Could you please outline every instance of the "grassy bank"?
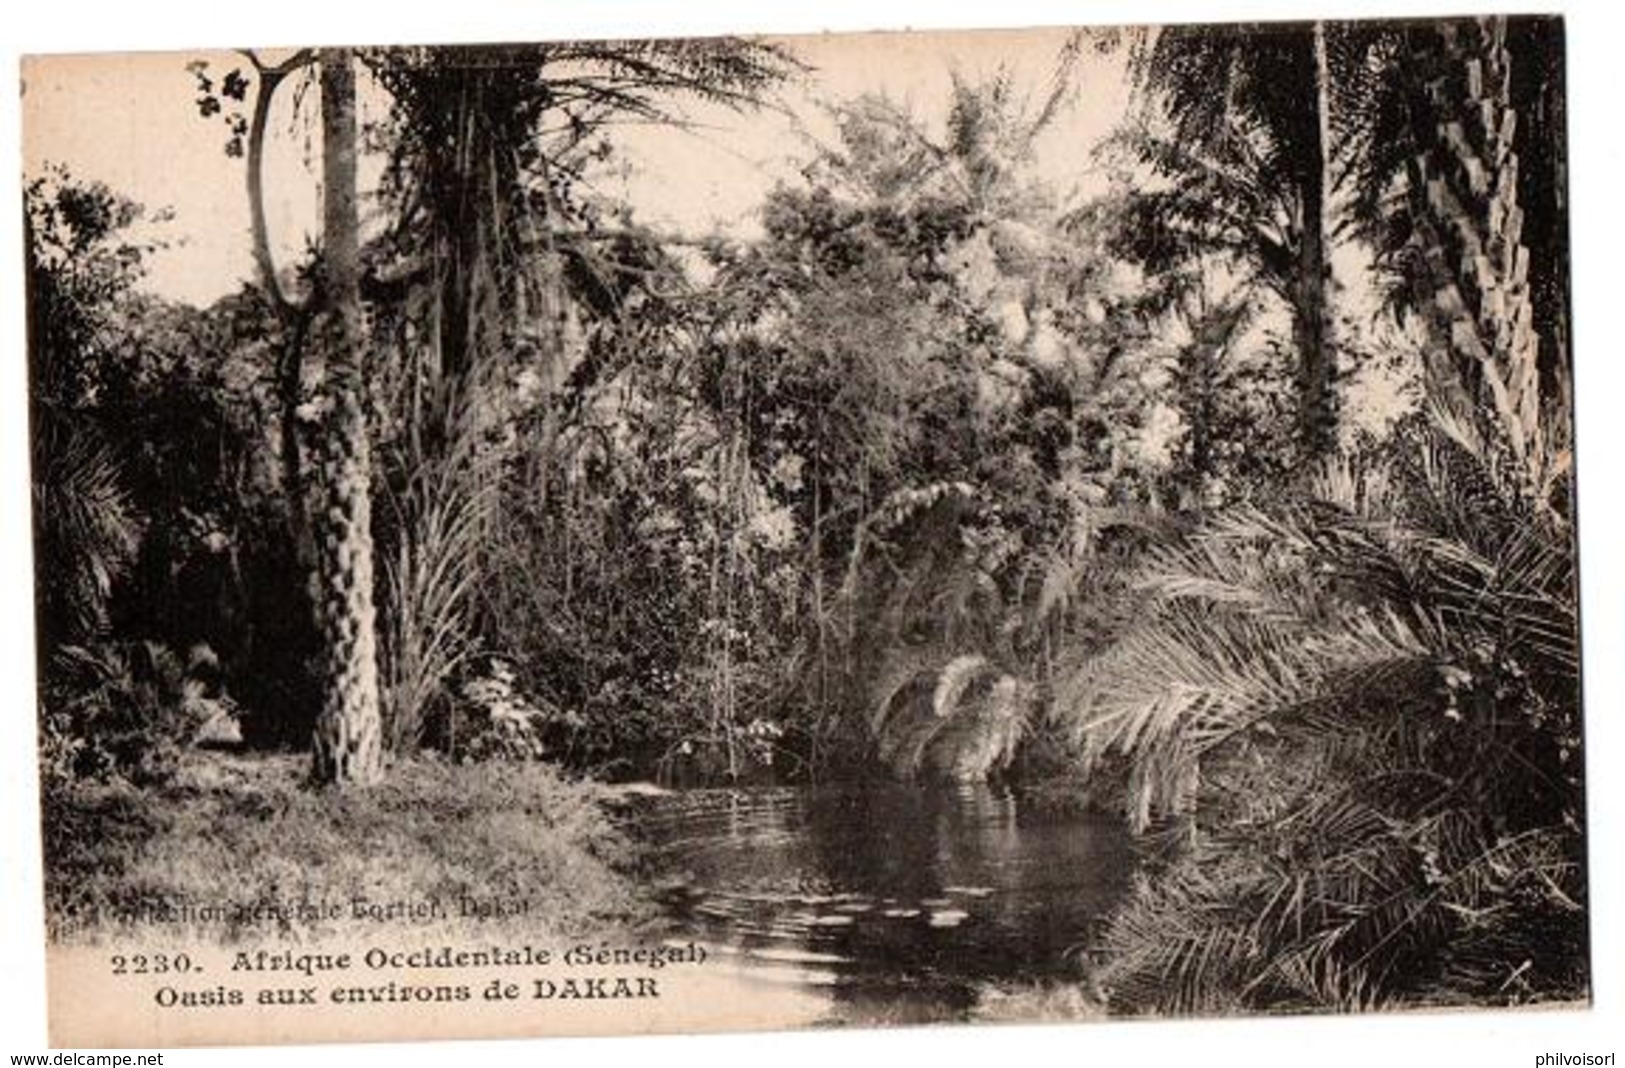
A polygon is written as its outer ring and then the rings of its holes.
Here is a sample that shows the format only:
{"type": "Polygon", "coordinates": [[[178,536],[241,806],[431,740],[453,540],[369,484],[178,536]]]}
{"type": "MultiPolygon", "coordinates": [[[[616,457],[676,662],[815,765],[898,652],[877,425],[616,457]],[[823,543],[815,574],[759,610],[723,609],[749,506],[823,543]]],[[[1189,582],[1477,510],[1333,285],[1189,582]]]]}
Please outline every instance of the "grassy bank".
{"type": "MultiPolygon", "coordinates": [[[[117,933],[120,916],[190,906],[286,906],[292,903],[411,902],[438,900],[452,906],[462,897],[526,905],[519,916],[489,919],[451,919],[487,932],[504,924],[533,936],[582,934],[635,923],[644,913],[622,871],[631,851],[602,808],[603,794],[594,784],[569,781],[547,766],[531,764],[457,766],[434,762],[402,763],[379,788],[344,795],[305,787],[306,757],[193,753],[168,784],[143,789],[124,783],[76,783],[47,792],[45,829],[47,917],[53,938],[72,941],[96,940],[117,933]]],[[[247,933],[232,920],[183,920],[177,933],[227,939],[247,933]]],[[[281,935],[344,934],[346,918],[282,925],[281,935]]]]}

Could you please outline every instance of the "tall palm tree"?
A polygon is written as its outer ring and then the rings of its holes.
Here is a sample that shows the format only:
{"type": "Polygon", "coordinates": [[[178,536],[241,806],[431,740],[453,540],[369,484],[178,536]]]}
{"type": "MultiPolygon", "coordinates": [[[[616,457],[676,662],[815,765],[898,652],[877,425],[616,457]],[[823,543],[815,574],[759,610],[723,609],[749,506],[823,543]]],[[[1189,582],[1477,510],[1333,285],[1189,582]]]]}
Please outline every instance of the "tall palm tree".
{"type": "Polygon", "coordinates": [[[314,735],[313,779],[323,784],[371,784],[382,775],[382,750],[371,522],[371,456],[364,408],[356,172],[357,167],[355,79],[351,55],[347,49],[325,49],[319,55],[322,97],[324,229],[329,407],[320,441],[318,466],[322,504],[316,516],[316,616],[325,645],[324,700],[314,735]]]}
{"type": "Polygon", "coordinates": [[[472,48],[455,46],[387,48],[367,52],[366,64],[391,97],[394,142],[385,183],[397,218],[392,239],[408,259],[416,257],[425,269],[409,277],[429,304],[425,331],[434,354],[429,377],[455,379],[514,340],[503,331],[547,331],[564,295],[560,258],[611,289],[618,284],[614,245],[625,233],[604,227],[575,195],[590,162],[608,154],[608,129],[622,121],[683,125],[682,103],[696,101],[740,110],[762,106],[769,91],[799,65],[779,46],[730,38],[703,40],[589,41],[472,48]]]}
{"type": "Polygon", "coordinates": [[[1575,550],[1561,475],[1566,467],[1539,394],[1537,335],[1527,282],[1515,97],[1519,62],[1502,19],[1403,28],[1370,71],[1386,83],[1369,90],[1420,125],[1405,136],[1413,158],[1360,163],[1377,192],[1414,308],[1426,317],[1441,358],[1428,368],[1434,425],[1398,442],[1386,458],[1327,468],[1309,502],[1221,512],[1182,543],[1154,552],[1138,580],[1147,597],[1138,624],[1059,693],[1092,756],[1117,755],[1129,766],[1130,815],[1143,826],[1161,817],[1185,828],[1187,850],[1155,879],[1139,884],[1107,932],[1102,979],[1120,1006],[1184,1009],[1375,1006],[1386,1000],[1533,1000],[1582,996],[1588,982],[1575,550]]]}
{"type": "Polygon", "coordinates": [[[1329,246],[1325,130],[1324,26],[1241,24],[1226,26],[1169,26],[1137,47],[1130,64],[1155,121],[1124,138],[1133,158],[1167,183],[1165,188],[1136,197],[1122,248],[1153,269],[1166,270],[1202,257],[1219,256],[1287,305],[1298,363],[1298,437],[1305,457],[1323,457],[1335,448],[1337,433],[1336,364],[1328,330],[1329,246]]]}
{"type": "Polygon", "coordinates": [[[638,329],[623,312],[631,292],[650,283],[659,256],[647,234],[604,226],[597,210],[578,195],[587,168],[609,152],[608,127],[626,120],[679,124],[684,100],[742,109],[760,105],[773,85],[797,67],[777,46],[732,39],[710,40],[568,42],[489,47],[407,47],[370,50],[361,58],[390,98],[390,145],[382,193],[394,224],[376,247],[366,293],[394,333],[382,346],[394,363],[378,368],[388,396],[379,442],[380,473],[391,508],[377,531],[385,564],[383,658],[391,745],[414,747],[426,723],[424,712],[471,646],[478,620],[481,552],[509,500],[546,501],[547,482],[499,494],[507,451],[491,448],[490,426],[515,417],[522,404],[506,387],[520,363],[544,384],[539,448],[544,468],[569,407],[633,347],[623,336],[638,329]],[[598,329],[573,330],[577,307],[598,329]]]}
{"type": "Polygon", "coordinates": [[[1391,282],[1390,304],[1419,314],[1433,341],[1427,373],[1431,398],[1461,419],[1493,418],[1496,434],[1518,459],[1537,498],[1553,472],[1530,466],[1563,453],[1541,447],[1551,406],[1567,407],[1567,266],[1560,63],[1561,23],[1553,19],[1485,17],[1424,24],[1350,25],[1340,33],[1330,54],[1338,97],[1338,126],[1345,142],[1337,176],[1350,190],[1350,226],[1376,249],[1376,263],[1391,282]]]}

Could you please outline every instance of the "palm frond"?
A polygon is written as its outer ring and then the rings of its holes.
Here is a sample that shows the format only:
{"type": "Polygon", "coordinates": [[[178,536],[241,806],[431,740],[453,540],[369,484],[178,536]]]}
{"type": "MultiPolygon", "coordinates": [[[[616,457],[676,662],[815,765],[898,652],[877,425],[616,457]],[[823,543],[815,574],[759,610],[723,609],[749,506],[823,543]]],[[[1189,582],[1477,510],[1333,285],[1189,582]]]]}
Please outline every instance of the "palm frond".
{"type": "Polygon", "coordinates": [[[479,446],[477,435],[465,425],[442,456],[418,462],[403,486],[386,494],[394,535],[392,549],[381,554],[385,603],[382,666],[386,684],[387,734],[391,749],[410,753],[420,742],[436,703],[444,701],[457,671],[475,651],[472,613],[481,572],[481,551],[496,504],[495,455],[479,446]]]}
{"type": "Polygon", "coordinates": [[[57,416],[40,433],[33,492],[40,542],[39,578],[44,619],[50,641],[83,642],[101,635],[107,625],[108,608],[115,584],[135,559],[143,527],[115,454],[90,422],[57,416]]]}

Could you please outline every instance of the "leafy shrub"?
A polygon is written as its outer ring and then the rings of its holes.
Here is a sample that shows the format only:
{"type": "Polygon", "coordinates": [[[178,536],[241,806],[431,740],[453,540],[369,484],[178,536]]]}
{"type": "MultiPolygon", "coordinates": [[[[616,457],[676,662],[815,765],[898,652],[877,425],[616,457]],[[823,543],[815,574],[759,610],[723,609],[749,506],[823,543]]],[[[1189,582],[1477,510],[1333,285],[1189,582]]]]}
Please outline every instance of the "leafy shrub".
{"type": "Polygon", "coordinates": [[[518,687],[513,667],[501,658],[492,658],[486,671],[464,682],[457,690],[460,696],[448,748],[452,756],[465,762],[490,760],[525,761],[542,759],[546,752],[544,735],[548,728],[570,718],[533,700],[518,687]]]}

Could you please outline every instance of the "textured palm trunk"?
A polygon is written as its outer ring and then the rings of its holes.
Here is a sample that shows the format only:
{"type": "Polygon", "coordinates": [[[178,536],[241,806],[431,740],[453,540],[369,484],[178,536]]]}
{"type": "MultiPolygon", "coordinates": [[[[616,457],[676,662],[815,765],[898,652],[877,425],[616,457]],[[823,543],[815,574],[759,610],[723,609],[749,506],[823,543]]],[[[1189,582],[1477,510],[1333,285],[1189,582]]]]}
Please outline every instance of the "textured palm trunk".
{"type": "Polygon", "coordinates": [[[1187,478],[1181,506],[1190,510],[1207,507],[1210,487],[1216,464],[1215,455],[1220,369],[1235,335],[1248,318],[1244,301],[1205,311],[1193,325],[1193,338],[1180,357],[1183,365],[1181,406],[1187,426],[1187,478]]]}
{"type": "Polygon", "coordinates": [[[1518,196],[1517,114],[1510,97],[1511,64],[1502,18],[1488,17],[1461,24],[1444,23],[1424,58],[1431,64],[1422,96],[1431,118],[1428,140],[1412,165],[1409,193],[1416,237],[1413,283],[1434,340],[1435,356],[1428,366],[1430,389],[1436,400],[1462,417],[1486,402],[1515,457],[1533,484],[1542,452],[1537,334],[1528,277],[1530,254],[1523,240],[1523,215],[1518,196]]]}
{"type": "Polygon", "coordinates": [[[1333,350],[1329,342],[1327,289],[1330,279],[1326,242],[1325,130],[1327,119],[1323,26],[1317,24],[1314,30],[1314,62],[1308,66],[1313,83],[1302,88],[1315,102],[1315,121],[1307,128],[1311,139],[1300,154],[1302,216],[1295,268],[1292,320],[1293,338],[1298,355],[1299,441],[1306,459],[1313,460],[1328,456],[1337,446],[1337,403],[1333,350]]]}
{"type": "Polygon", "coordinates": [[[317,783],[342,785],[374,783],[382,773],[382,741],[370,509],[370,453],[362,393],[358,223],[356,203],[356,113],[354,75],[348,50],[324,50],[320,55],[324,154],[324,259],[326,270],[329,410],[319,449],[321,504],[315,517],[317,622],[325,645],[324,699],[315,730],[312,775],[317,783]]]}
{"type": "Polygon", "coordinates": [[[1327,268],[1323,235],[1318,224],[1322,206],[1322,198],[1317,184],[1314,196],[1306,197],[1306,218],[1317,221],[1306,224],[1298,258],[1292,319],[1294,342],[1298,354],[1299,438],[1304,456],[1308,461],[1325,457],[1336,447],[1337,418],[1333,360],[1325,326],[1327,311],[1325,292],[1327,268]]]}
{"type": "Polygon", "coordinates": [[[1188,477],[1187,498],[1180,503],[1187,510],[1200,510],[1208,504],[1208,490],[1214,467],[1213,434],[1215,419],[1218,351],[1199,336],[1187,352],[1187,372],[1191,401],[1186,410],[1188,453],[1188,477]]]}

